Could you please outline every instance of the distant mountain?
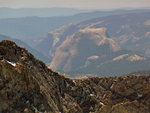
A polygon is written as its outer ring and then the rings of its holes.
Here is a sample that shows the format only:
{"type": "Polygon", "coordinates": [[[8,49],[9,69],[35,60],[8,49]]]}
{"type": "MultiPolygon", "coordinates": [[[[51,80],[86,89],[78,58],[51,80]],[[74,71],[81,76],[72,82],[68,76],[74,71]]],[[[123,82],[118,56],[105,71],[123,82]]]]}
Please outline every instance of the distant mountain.
{"type": "Polygon", "coordinates": [[[105,28],[86,28],[80,30],[69,37],[57,48],[55,54],[49,67],[49,68],[53,69],[57,71],[68,73],[68,72],[79,73],[91,74],[102,75],[121,75],[136,71],[150,68],[150,59],[145,56],[141,54],[125,50],[122,50],[116,42],[110,38],[107,37],[107,32],[105,28]]]}
{"type": "Polygon", "coordinates": [[[25,43],[17,39],[14,39],[7,36],[1,35],[0,36],[0,41],[5,40],[10,40],[15,42],[20,46],[24,48],[25,48],[34,55],[40,60],[41,60],[46,63],[50,62],[50,60],[45,56],[40,53],[36,50],[31,47],[25,43]]]}
{"type": "Polygon", "coordinates": [[[95,55],[96,59],[97,59],[96,55],[103,54],[111,53],[111,52],[120,50],[120,47],[112,40],[107,38],[106,35],[106,30],[102,28],[96,29],[92,29],[86,28],[88,29],[83,29],[77,32],[73,35],[70,37],[69,37],[58,47],[51,63],[50,68],[57,70],[63,69],[65,71],[72,70],[72,69],[76,70],[77,66],[78,68],[85,64],[85,62],[87,59],[87,58],[92,56],[95,55]]]}
{"type": "Polygon", "coordinates": [[[43,53],[44,55],[49,57],[50,59],[53,58],[54,54],[55,54],[56,50],[66,39],[66,38],[74,33],[78,30],[79,30],[79,27],[73,24],[68,24],[63,26],[62,26],[59,28],[53,31],[48,33],[47,36],[43,37],[41,42],[38,44],[37,45],[35,48],[39,51],[43,53]]]}
{"type": "MultiPolygon", "coordinates": [[[[136,10],[123,10],[105,11],[99,11],[86,13],[82,13],[71,16],[67,16],[49,17],[35,17],[34,14],[29,16],[33,16],[31,17],[11,18],[7,19],[0,19],[0,34],[6,35],[12,37],[14,37],[27,43],[31,46],[33,47],[42,40],[43,35],[63,25],[71,23],[76,24],[83,21],[94,18],[107,16],[111,15],[132,13],[139,12],[150,11],[149,9],[138,9],[136,10]]],[[[24,10],[28,10],[26,9],[21,9],[24,10]]],[[[20,10],[15,9],[18,11],[20,10]]],[[[31,10],[29,9],[28,9],[29,11],[31,10]]],[[[36,10],[35,8],[34,10],[36,10]]],[[[40,11],[42,11],[41,9],[40,11]]],[[[5,14],[7,14],[6,12],[5,14]]],[[[22,14],[24,14],[23,12],[22,14]]],[[[44,14],[43,12],[42,14],[44,14]]],[[[32,14],[32,11],[31,12],[32,14]]]]}
{"type": "Polygon", "coordinates": [[[72,8],[7,8],[3,7],[5,8],[0,8],[0,16],[1,14],[0,18],[14,18],[27,17],[31,16],[44,17],[62,16],[70,16],[80,13],[89,11],[87,10],[83,10],[72,8]]]}
{"type": "Polygon", "coordinates": [[[117,9],[105,11],[101,11],[97,10],[98,11],[88,9],[84,9],[68,8],[11,8],[1,7],[0,10],[0,19],[13,18],[18,18],[34,16],[39,17],[48,17],[65,16],[71,16],[76,15],[84,17],[86,16],[87,17],[91,16],[93,17],[97,17],[98,15],[105,16],[116,14],[129,13],[142,12],[149,11],[150,9],[145,9],[147,8],[143,9],[117,9]]]}
{"type": "Polygon", "coordinates": [[[109,16],[93,19],[79,23],[80,24],[71,24],[65,25],[49,33],[48,34],[45,38],[44,36],[42,40],[37,46],[38,50],[44,53],[46,56],[53,57],[58,46],[59,47],[63,42],[63,41],[67,39],[68,37],[76,32],[81,29],[88,28],[100,28],[102,27],[107,29],[107,36],[112,39],[118,43],[120,47],[128,50],[140,52],[147,55],[148,56],[150,56],[150,29],[150,23],[149,25],[150,17],[150,12],[145,12],[141,13],[137,13],[118,15],[109,16]],[[44,46],[44,42],[48,43],[47,44],[47,46],[44,46]],[[49,47],[48,45],[49,42],[49,47]]]}
{"type": "Polygon", "coordinates": [[[150,12],[146,12],[144,13],[138,13],[119,15],[115,15],[106,17],[98,18],[90,20],[83,22],[82,21],[79,25],[83,27],[90,27],[88,26],[95,28],[103,27],[107,28],[108,33],[109,37],[113,39],[123,48],[134,51],[138,51],[142,52],[147,55],[150,56],[150,19],[150,12]]]}
{"type": "Polygon", "coordinates": [[[10,41],[2,41],[0,44],[0,112],[3,113],[93,113],[91,112],[98,113],[149,113],[150,109],[150,76],[131,75],[119,77],[95,77],[79,79],[71,79],[57,73],[47,68],[45,64],[37,59],[30,53],[24,49],[17,46],[14,42],[10,41]]]}
{"type": "Polygon", "coordinates": [[[132,74],[136,74],[139,75],[137,74],[144,75],[150,75],[150,70],[142,70],[140,71],[130,73],[132,74]]]}

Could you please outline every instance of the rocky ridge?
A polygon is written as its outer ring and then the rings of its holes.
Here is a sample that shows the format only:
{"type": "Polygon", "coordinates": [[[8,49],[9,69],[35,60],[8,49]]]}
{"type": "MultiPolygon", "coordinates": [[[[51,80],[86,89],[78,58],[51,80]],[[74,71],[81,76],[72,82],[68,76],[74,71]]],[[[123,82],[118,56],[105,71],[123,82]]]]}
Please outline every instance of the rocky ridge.
{"type": "Polygon", "coordinates": [[[89,113],[146,113],[150,113],[150,76],[130,75],[119,77],[96,77],[80,79],[70,79],[63,76],[47,68],[44,63],[38,60],[31,54],[26,50],[17,46],[13,41],[4,41],[0,42],[0,112],[5,113],[42,113],[89,113]]]}

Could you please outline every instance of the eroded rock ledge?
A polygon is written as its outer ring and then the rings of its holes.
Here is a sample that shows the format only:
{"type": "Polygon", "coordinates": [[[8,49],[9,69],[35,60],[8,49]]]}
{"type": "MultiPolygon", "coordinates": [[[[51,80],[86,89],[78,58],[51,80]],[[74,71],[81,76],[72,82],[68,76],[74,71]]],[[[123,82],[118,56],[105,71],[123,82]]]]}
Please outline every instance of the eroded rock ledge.
{"type": "Polygon", "coordinates": [[[17,46],[14,42],[8,41],[2,41],[0,44],[0,112],[5,113],[58,113],[87,113],[91,112],[96,113],[150,113],[150,76],[131,75],[119,77],[97,77],[81,79],[70,79],[63,76],[47,68],[44,63],[38,60],[24,49],[17,46]]]}

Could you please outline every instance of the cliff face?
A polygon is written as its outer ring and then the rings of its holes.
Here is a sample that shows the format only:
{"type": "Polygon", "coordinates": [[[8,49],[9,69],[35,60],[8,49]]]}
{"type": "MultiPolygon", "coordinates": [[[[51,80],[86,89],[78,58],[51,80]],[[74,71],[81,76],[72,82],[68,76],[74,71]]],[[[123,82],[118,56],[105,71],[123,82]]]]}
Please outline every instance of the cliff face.
{"type": "Polygon", "coordinates": [[[54,71],[64,72],[68,74],[70,76],[75,78],[74,73],[83,74],[81,73],[89,74],[102,75],[106,76],[111,75],[109,76],[116,75],[123,75],[141,70],[148,70],[150,67],[150,58],[149,58],[142,54],[135,52],[125,50],[120,48],[120,46],[112,39],[107,37],[107,29],[105,28],[85,28],[78,31],[71,36],[70,36],[57,48],[54,56],[49,67],[51,69],[56,70],[54,71]]]}
{"type": "Polygon", "coordinates": [[[88,57],[93,56],[95,55],[99,57],[99,54],[103,55],[107,53],[119,51],[120,49],[120,47],[112,40],[106,37],[106,29],[104,28],[100,28],[96,29],[92,28],[85,28],[87,29],[83,29],[77,32],[73,35],[72,36],[67,38],[57,49],[52,61],[49,67],[55,70],[61,70],[66,71],[75,70],[83,66],[88,58],[88,57]]]}
{"type": "Polygon", "coordinates": [[[0,112],[5,113],[22,113],[20,112],[29,113],[37,113],[41,112],[56,113],[87,113],[91,112],[100,113],[150,113],[150,76],[131,75],[119,77],[97,77],[82,79],[70,79],[63,76],[47,68],[44,63],[36,59],[29,53],[24,49],[19,47],[14,43],[10,41],[2,41],[0,44],[0,112]]]}
{"type": "Polygon", "coordinates": [[[57,48],[62,44],[64,40],[66,40],[67,37],[71,35],[79,29],[78,26],[77,26],[73,24],[68,24],[63,26],[62,26],[59,28],[53,31],[48,33],[46,37],[44,37],[42,41],[36,46],[37,50],[43,53],[44,55],[50,57],[48,58],[53,58],[53,57],[55,53],[57,48]]]}
{"type": "Polygon", "coordinates": [[[73,24],[65,25],[55,30],[50,32],[46,38],[41,38],[44,40],[38,44],[37,49],[38,50],[42,53],[49,57],[53,57],[55,53],[57,48],[69,37],[77,32],[82,29],[89,28],[106,28],[107,30],[107,35],[117,43],[122,48],[133,51],[138,51],[143,53],[147,55],[148,56],[150,56],[150,31],[149,32],[150,26],[150,16],[149,14],[150,12],[142,12],[140,13],[136,12],[138,13],[127,14],[123,14],[108,16],[95,18],[88,20],[82,22],[78,24],[73,24]]]}

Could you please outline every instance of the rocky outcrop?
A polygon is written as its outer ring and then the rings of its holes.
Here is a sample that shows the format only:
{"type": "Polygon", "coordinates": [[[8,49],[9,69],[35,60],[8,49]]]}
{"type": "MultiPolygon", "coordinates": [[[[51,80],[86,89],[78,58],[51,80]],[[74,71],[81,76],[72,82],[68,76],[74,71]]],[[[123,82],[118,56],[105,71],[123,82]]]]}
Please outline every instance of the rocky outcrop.
{"type": "Polygon", "coordinates": [[[30,52],[37,58],[40,60],[41,60],[46,63],[51,61],[49,59],[49,58],[41,54],[41,52],[39,52],[31,47],[27,44],[23,42],[18,39],[16,39],[3,35],[0,34],[0,41],[5,40],[9,40],[13,41],[18,45],[25,48],[30,52]]]}
{"type": "Polygon", "coordinates": [[[19,47],[14,43],[10,41],[2,41],[0,44],[0,112],[5,113],[38,113],[42,112],[47,113],[88,113],[92,112],[97,113],[150,113],[150,76],[131,75],[119,77],[98,77],[79,79],[70,79],[63,76],[47,68],[44,63],[38,60],[24,49],[19,47]]]}

